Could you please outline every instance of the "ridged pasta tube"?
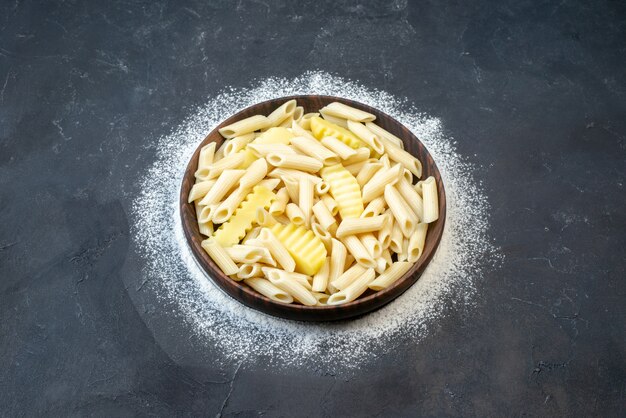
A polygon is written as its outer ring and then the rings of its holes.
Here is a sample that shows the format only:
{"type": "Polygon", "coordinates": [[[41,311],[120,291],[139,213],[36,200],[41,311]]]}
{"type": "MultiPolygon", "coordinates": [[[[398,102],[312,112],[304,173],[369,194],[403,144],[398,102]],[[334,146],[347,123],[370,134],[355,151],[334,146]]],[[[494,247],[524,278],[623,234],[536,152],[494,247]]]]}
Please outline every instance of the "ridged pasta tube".
{"type": "Polygon", "coordinates": [[[342,219],[359,217],[363,211],[363,202],[361,194],[361,190],[354,176],[349,173],[343,166],[339,165],[325,167],[321,172],[321,177],[330,185],[330,193],[338,205],[340,215],[342,219]]]}

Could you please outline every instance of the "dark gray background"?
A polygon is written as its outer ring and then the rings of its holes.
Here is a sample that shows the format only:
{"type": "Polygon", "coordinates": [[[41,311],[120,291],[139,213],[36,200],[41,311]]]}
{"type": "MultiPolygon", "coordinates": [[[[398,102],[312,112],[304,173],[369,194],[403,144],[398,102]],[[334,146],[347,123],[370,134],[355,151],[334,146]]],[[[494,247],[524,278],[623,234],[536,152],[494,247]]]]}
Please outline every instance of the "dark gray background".
{"type": "Polygon", "coordinates": [[[623,416],[626,390],[625,295],[626,197],[626,8],[623,1],[501,2],[286,2],[256,1],[34,2],[17,0],[1,2],[0,20],[0,415],[134,415],[315,416],[319,415],[448,416],[540,415],[623,416]],[[317,68],[408,99],[430,115],[441,118],[447,134],[457,138],[459,151],[477,165],[492,207],[490,233],[507,256],[501,268],[489,272],[481,284],[476,308],[447,308],[447,315],[419,345],[408,341],[353,376],[297,370],[267,370],[260,364],[218,366],[189,339],[188,330],[165,324],[163,341],[157,342],[143,321],[150,318],[149,306],[138,313],[123,282],[128,271],[139,271],[142,263],[129,248],[129,207],[139,176],[154,158],[152,139],[170,132],[192,109],[227,85],[247,86],[253,78],[296,75],[317,68]],[[177,345],[178,358],[165,354],[163,345],[177,345]],[[202,360],[190,365],[177,359],[196,356],[202,360]]]}

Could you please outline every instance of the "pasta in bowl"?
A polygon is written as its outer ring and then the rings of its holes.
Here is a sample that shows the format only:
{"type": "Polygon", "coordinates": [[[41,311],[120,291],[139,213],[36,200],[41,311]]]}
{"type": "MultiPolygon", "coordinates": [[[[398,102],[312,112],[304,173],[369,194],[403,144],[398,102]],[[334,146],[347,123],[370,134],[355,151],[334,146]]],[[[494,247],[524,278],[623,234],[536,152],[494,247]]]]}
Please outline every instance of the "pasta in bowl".
{"type": "Polygon", "coordinates": [[[431,156],[415,135],[388,115],[366,105],[338,97],[309,95],[280,98],[253,105],[224,121],[207,136],[192,156],[183,179],[180,202],[183,229],[191,249],[199,264],[220,289],[246,305],[272,315],[298,320],[320,321],[344,319],[369,312],[393,300],[416,282],[434,254],[442,236],[445,220],[445,193],[440,174],[431,156]]]}

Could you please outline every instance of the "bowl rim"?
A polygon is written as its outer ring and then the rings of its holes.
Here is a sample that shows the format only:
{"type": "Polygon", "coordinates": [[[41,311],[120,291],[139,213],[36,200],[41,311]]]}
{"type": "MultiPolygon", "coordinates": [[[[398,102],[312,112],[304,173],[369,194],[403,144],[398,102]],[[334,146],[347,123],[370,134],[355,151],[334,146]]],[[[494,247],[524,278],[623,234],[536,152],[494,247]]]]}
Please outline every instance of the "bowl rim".
{"type": "MultiPolygon", "coordinates": [[[[447,205],[444,183],[438,168],[431,154],[419,138],[399,121],[381,110],[354,100],[336,96],[307,94],[273,98],[247,106],[224,120],[212,129],[198,145],[189,159],[181,181],[179,202],[182,225],[187,244],[192,251],[196,262],[204,273],[219,289],[240,303],[259,311],[282,318],[309,321],[324,321],[345,319],[370,312],[392,301],[414,285],[431,261],[439,246],[445,227],[447,205]],[[293,303],[287,304],[274,301],[257,292],[240,281],[236,281],[225,275],[204,250],[199,243],[193,239],[192,233],[199,237],[200,242],[206,238],[200,234],[193,202],[187,202],[189,192],[195,181],[193,174],[197,166],[197,158],[202,147],[211,142],[217,142],[210,139],[217,134],[224,141],[217,130],[243,118],[253,109],[266,107],[271,104],[282,103],[292,99],[309,100],[314,99],[336,101],[376,114],[378,122],[383,116],[392,124],[408,132],[409,138],[400,137],[405,143],[412,140],[417,142],[417,146],[423,148],[432,170],[430,174],[436,178],[438,187],[439,218],[435,223],[441,223],[438,235],[431,238],[437,240],[429,252],[421,256],[410,269],[390,286],[342,305],[308,306],[293,303]],[[264,304],[276,308],[279,312],[271,309],[267,310],[250,303],[240,296],[242,292],[264,304]],[[189,208],[195,222],[192,223],[193,231],[189,230],[183,211],[185,207],[189,208]],[[208,263],[219,277],[219,281],[206,267],[208,263]],[[399,287],[406,285],[406,280],[413,280],[405,289],[398,291],[399,287]],[[186,187],[187,180],[191,174],[190,186],[186,187]],[[313,317],[320,314],[323,318],[319,319],[313,317]],[[338,315],[328,315],[335,312],[338,315]]],[[[260,110],[254,114],[264,114],[260,110]]],[[[425,161],[419,160],[425,165],[425,161]]]]}

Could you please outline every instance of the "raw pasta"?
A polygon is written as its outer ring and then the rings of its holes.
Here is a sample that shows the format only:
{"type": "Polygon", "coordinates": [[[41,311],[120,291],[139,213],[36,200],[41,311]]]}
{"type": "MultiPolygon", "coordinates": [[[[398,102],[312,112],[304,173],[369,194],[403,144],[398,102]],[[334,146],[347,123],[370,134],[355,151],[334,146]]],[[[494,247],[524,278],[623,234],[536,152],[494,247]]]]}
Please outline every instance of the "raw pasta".
{"type": "Polygon", "coordinates": [[[297,303],[311,307],[340,305],[354,301],[368,289],[379,291],[390,286],[402,277],[422,258],[429,231],[428,225],[439,218],[438,184],[432,175],[421,182],[422,166],[420,161],[405,150],[401,139],[374,123],[374,114],[335,101],[315,112],[307,113],[295,100],[289,100],[268,115],[254,115],[219,129],[225,140],[219,148],[214,141],[200,148],[194,186],[189,189],[188,203],[193,204],[200,233],[206,237],[201,246],[224,274],[277,303],[297,303]]]}

